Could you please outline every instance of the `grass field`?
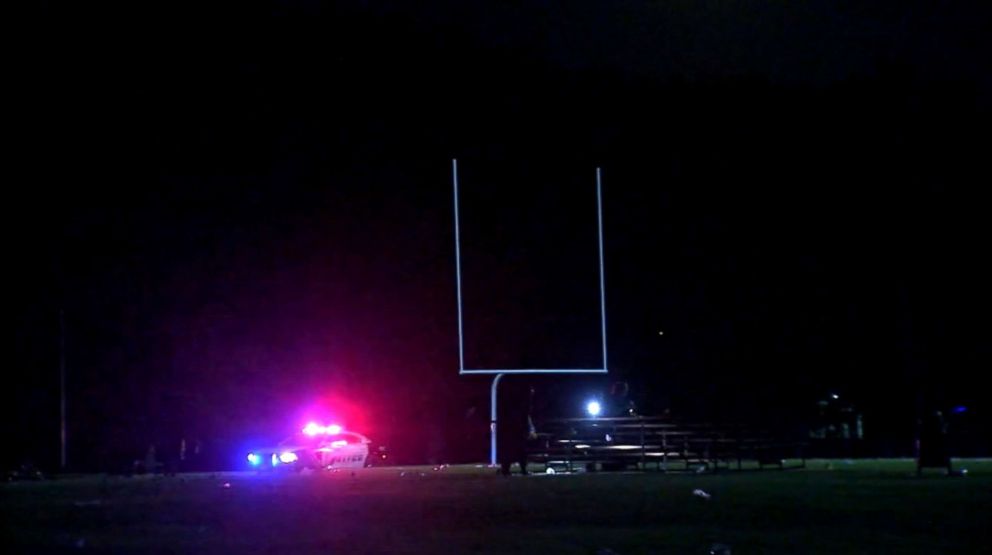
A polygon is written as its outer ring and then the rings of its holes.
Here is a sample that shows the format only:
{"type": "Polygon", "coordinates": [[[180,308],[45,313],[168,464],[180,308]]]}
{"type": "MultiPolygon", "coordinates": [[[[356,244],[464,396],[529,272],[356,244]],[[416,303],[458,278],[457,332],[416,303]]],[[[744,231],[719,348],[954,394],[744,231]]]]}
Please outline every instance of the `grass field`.
{"type": "Polygon", "coordinates": [[[4,552],[43,553],[421,553],[563,553],[594,554],[606,548],[619,554],[652,553],[702,554],[715,542],[728,544],[734,553],[988,553],[992,512],[992,460],[955,461],[969,470],[967,477],[946,478],[936,471],[917,479],[912,460],[880,461],[811,461],[806,470],[725,472],[715,474],[607,473],[501,478],[487,468],[464,466],[435,471],[428,467],[384,468],[310,475],[203,474],[174,477],[111,478],[90,476],[42,482],[16,482],[0,486],[0,507],[4,552]],[[708,499],[692,494],[697,488],[712,495],[708,499]]]}

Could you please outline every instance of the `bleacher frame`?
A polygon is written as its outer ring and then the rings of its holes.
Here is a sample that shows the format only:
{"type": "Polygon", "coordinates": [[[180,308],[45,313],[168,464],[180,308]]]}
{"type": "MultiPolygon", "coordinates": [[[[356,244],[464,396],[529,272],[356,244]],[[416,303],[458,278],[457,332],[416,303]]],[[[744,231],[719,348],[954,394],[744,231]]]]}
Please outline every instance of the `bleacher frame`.
{"type": "Polygon", "coordinates": [[[734,424],[711,424],[676,422],[666,417],[629,416],[619,417],[551,419],[539,423],[537,438],[528,444],[528,460],[559,471],[573,472],[579,469],[685,471],[715,471],[725,469],[744,470],[746,461],[748,468],[774,467],[782,470],[805,467],[804,442],[782,441],[765,430],[734,424]],[[798,461],[787,465],[786,460],[798,461]]]}

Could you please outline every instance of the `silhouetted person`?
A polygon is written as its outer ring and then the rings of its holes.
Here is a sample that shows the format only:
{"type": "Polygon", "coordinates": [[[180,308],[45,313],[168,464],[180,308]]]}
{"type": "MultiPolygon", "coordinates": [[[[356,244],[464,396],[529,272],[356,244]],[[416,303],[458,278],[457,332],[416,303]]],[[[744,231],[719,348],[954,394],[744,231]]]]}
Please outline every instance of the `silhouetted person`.
{"type": "Polygon", "coordinates": [[[154,444],[150,444],[147,449],[144,461],[144,469],[145,473],[151,474],[156,472],[159,465],[157,457],[156,449],[154,444]]]}
{"type": "Polygon", "coordinates": [[[952,474],[951,462],[947,440],[947,427],[941,411],[934,411],[925,417],[921,425],[918,459],[918,474],[922,473],[922,468],[946,468],[948,475],[952,474]]]}
{"type": "Polygon", "coordinates": [[[530,417],[532,389],[528,383],[515,381],[511,378],[505,380],[499,385],[497,405],[497,453],[499,460],[501,473],[509,477],[511,467],[514,462],[519,463],[522,474],[527,474],[527,457],[526,448],[528,438],[534,433],[530,417]]]}
{"type": "Polygon", "coordinates": [[[205,471],[202,454],[203,449],[203,444],[200,439],[196,439],[193,443],[192,452],[190,458],[190,468],[194,471],[205,471]]]}
{"type": "Polygon", "coordinates": [[[168,476],[174,476],[181,471],[181,467],[185,454],[185,439],[181,438],[177,440],[173,438],[165,443],[165,448],[161,454],[163,459],[163,471],[168,476]]]}
{"type": "Polygon", "coordinates": [[[629,405],[633,402],[628,399],[629,393],[629,386],[627,382],[614,382],[611,387],[608,405],[605,409],[603,415],[606,416],[627,416],[629,405]]]}
{"type": "Polygon", "coordinates": [[[177,472],[182,472],[186,470],[187,452],[187,443],[185,437],[180,439],[180,444],[179,446],[177,472]]]}

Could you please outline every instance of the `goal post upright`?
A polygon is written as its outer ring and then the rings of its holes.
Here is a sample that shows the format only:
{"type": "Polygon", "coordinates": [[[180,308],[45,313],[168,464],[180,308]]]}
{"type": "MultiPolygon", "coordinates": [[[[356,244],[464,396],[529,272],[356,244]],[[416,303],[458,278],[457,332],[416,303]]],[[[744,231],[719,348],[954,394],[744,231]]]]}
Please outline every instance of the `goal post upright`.
{"type": "Polygon", "coordinates": [[[457,159],[452,159],[452,176],[454,211],[458,338],[459,374],[487,374],[494,375],[490,393],[491,401],[490,440],[490,466],[497,465],[497,393],[499,381],[508,374],[608,374],[608,363],[606,327],[605,278],[602,199],[602,172],[600,167],[596,167],[597,232],[598,246],[602,356],[602,368],[573,368],[471,369],[466,369],[464,358],[464,330],[461,265],[459,194],[458,165],[457,159]]]}
{"type": "Polygon", "coordinates": [[[461,374],[465,372],[464,365],[464,349],[463,322],[461,280],[460,247],[459,197],[458,196],[458,172],[457,159],[452,159],[454,210],[455,238],[457,306],[458,320],[459,372],[461,374]]]}
{"type": "Polygon", "coordinates": [[[599,274],[600,296],[601,327],[602,349],[603,353],[602,366],[604,373],[608,370],[607,359],[606,311],[605,292],[604,251],[602,201],[602,194],[601,190],[602,186],[601,167],[596,167],[596,187],[597,199],[598,233],[599,274]]]}

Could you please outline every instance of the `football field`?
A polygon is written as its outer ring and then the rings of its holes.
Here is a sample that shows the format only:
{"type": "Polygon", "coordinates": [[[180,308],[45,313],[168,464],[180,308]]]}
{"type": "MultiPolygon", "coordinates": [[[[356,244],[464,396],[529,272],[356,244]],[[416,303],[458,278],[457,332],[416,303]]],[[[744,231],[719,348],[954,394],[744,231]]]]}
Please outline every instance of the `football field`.
{"type": "Polygon", "coordinates": [[[987,553],[992,517],[992,460],[960,460],[955,466],[969,469],[966,477],[944,477],[937,471],[917,479],[912,460],[879,461],[810,461],[806,470],[729,471],[713,474],[679,473],[597,473],[500,478],[490,469],[477,466],[380,468],[312,474],[226,473],[134,478],[87,476],[35,482],[13,482],[0,485],[0,515],[5,553],[445,553],[703,554],[715,544],[726,544],[733,553],[987,553]]]}

